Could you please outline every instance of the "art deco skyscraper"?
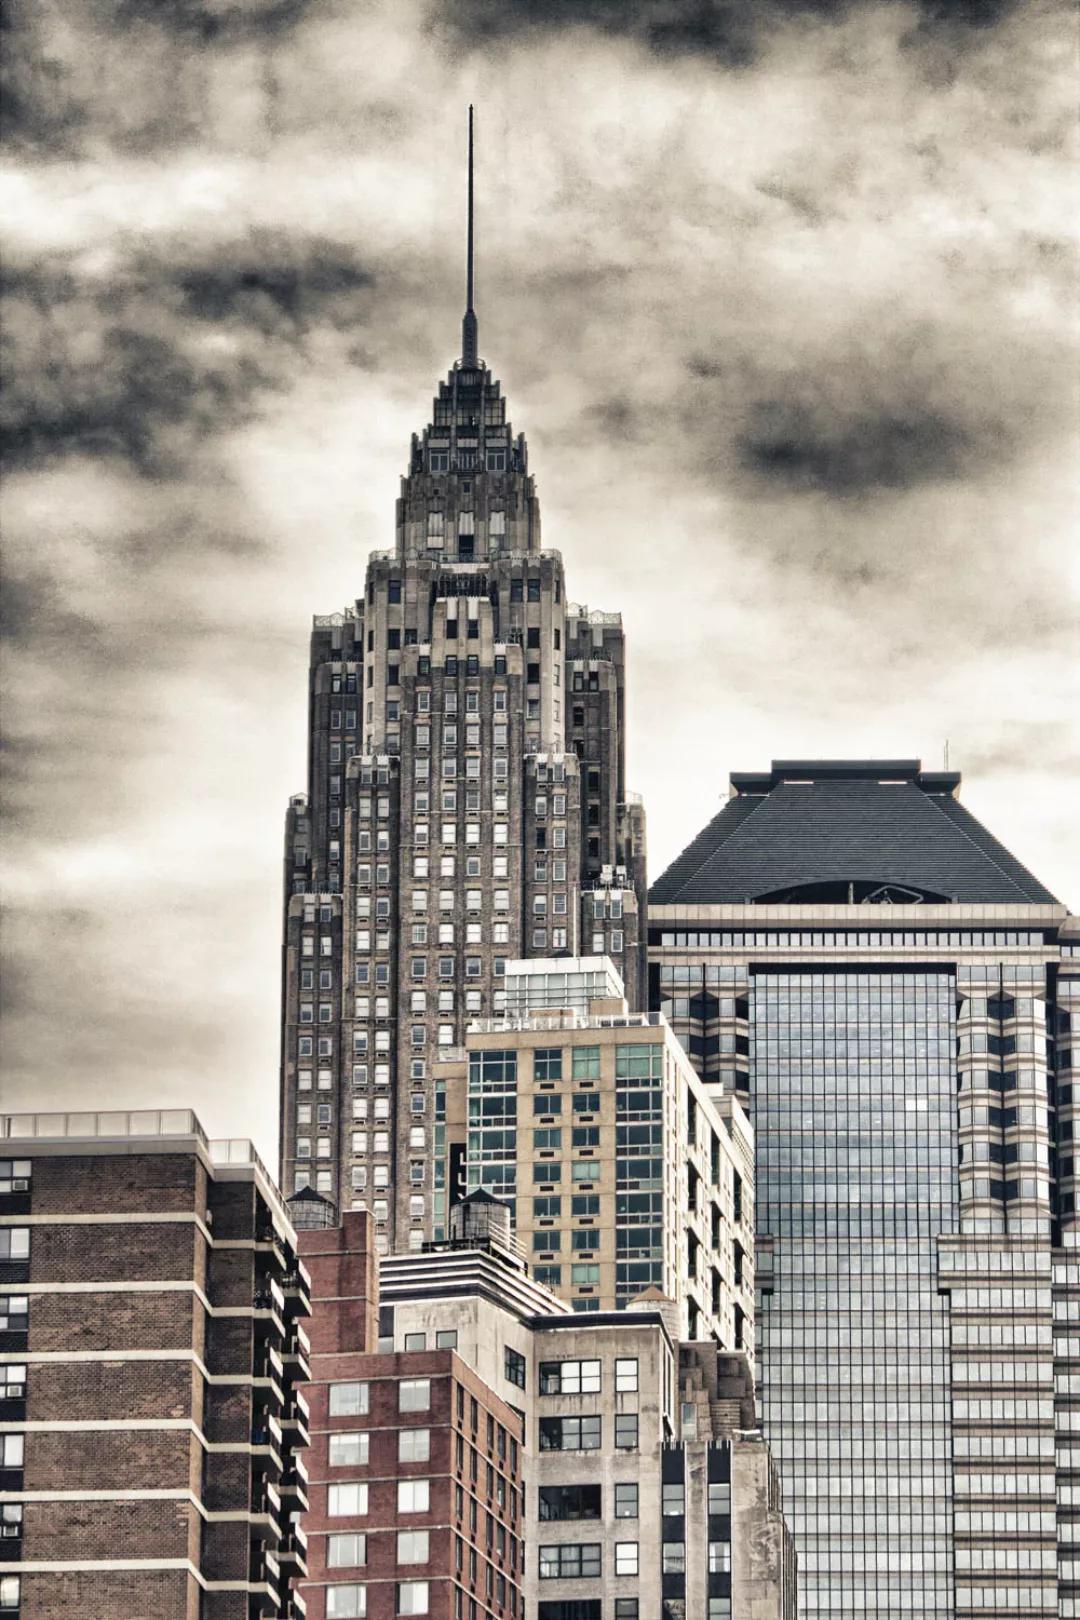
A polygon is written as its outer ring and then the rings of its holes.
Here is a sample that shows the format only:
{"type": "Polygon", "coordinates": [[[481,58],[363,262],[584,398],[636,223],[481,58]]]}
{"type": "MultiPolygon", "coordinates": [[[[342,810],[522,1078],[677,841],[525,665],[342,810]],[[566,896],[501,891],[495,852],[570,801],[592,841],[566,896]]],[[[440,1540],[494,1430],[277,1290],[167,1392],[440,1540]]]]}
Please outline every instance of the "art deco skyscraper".
{"type": "Polygon", "coordinates": [[[620,968],[632,1007],[643,995],[644,816],[624,782],[624,640],[619,614],[590,611],[567,600],[561,555],[541,549],[539,506],[524,437],[512,433],[500,384],[478,354],[472,271],[472,160],[470,127],[468,289],[461,356],[439,387],[430,424],[413,439],[397,505],[395,547],[370,554],[364,594],[342,613],[316,618],[311,641],[308,792],[292,800],[287,817],[283,1023],[281,1181],[287,1193],[309,1184],[341,1205],[370,1204],[381,1249],[414,1246],[445,1231],[447,1189],[433,1184],[441,1100],[430,1074],[434,1056],[461,1045],[464,1019],[500,1012],[503,963],[522,956],[609,954],[620,968]]]}
{"type": "Polygon", "coordinates": [[[959,774],[922,771],[918,761],[776,761],[771,771],[733,775],[730,801],[652,888],[649,907],[652,990],[706,1081],[746,1100],[755,1127],[759,1377],[764,1431],[779,1465],[800,1562],[800,1613],[817,1618],[1043,1620],[1080,1615],[1080,1284],[1074,1143],[1075,1030],[1080,1013],[1080,923],[958,802],[959,774]]]}

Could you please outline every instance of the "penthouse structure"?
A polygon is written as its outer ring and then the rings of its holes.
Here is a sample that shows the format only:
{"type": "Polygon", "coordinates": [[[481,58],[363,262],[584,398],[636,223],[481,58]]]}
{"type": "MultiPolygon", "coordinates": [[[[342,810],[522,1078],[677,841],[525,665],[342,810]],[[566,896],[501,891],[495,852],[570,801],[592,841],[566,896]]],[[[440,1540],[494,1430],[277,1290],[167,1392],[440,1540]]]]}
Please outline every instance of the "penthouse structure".
{"type": "Polygon", "coordinates": [[[305,1573],[305,1540],[297,1519],[308,1503],[300,1452],[307,1441],[307,1278],[280,1195],[247,1142],[209,1142],[191,1112],[0,1115],[0,1614],[30,1620],[264,1620],[302,1620],[295,1582],[305,1573]]]}

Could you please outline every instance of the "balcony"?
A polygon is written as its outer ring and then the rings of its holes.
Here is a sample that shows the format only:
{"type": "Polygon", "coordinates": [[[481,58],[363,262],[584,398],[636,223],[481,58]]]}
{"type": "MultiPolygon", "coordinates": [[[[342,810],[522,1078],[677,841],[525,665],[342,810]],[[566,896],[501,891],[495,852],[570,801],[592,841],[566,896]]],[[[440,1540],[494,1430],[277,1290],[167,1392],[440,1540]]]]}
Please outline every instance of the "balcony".
{"type": "Polygon", "coordinates": [[[308,1573],[307,1558],[307,1544],[302,1532],[297,1528],[283,1541],[278,1549],[278,1553],[283,1569],[285,1578],[294,1580],[306,1578],[308,1573]]]}
{"type": "Polygon", "coordinates": [[[290,1447],[300,1446],[305,1447],[310,1444],[310,1434],[308,1426],[308,1415],[295,1401],[281,1413],[282,1429],[288,1433],[290,1447]]]}

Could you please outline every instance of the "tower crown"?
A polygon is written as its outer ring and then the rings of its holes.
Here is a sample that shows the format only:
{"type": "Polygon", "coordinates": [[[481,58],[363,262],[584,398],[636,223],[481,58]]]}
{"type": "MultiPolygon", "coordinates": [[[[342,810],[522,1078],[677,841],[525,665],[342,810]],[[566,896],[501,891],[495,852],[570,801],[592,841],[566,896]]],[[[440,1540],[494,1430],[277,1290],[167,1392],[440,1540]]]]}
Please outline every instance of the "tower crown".
{"type": "Polygon", "coordinates": [[[404,476],[398,507],[398,554],[461,561],[482,561],[502,553],[539,551],[540,541],[539,514],[524,435],[513,436],[499,382],[478,356],[478,325],[474,305],[474,154],[473,109],[470,105],[468,128],[466,307],[462,323],[462,355],[439,386],[429,426],[412,438],[408,473],[404,476]]]}

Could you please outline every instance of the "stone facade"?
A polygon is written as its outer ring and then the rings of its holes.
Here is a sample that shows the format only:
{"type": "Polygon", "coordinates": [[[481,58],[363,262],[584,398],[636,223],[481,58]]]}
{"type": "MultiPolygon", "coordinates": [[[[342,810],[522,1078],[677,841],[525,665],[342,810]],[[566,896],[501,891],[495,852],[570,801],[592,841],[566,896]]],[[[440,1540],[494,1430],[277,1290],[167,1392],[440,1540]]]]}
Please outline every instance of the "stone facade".
{"type": "Polygon", "coordinates": [[[561,557],[540,547],[539,507],[523,437],[511,435],[500,386],[485,365],[460,362],[440,387],[429,426],[413,442],[397,510],[395,549],[370,555],[364,594],[344,613],[316,619],[311,644],[308,786],[289,806],[286,831],[281,1183],[288,1193],[309,1184],[344,1208],[371,1206],[382,1251],[446,1235],[447,1190],[432,1177],[440,1124],[432,1075],[436,1056],[461,1045],[467,1019],[499,1014],[506,959],[587,951],[616,958],[635,1009],[644,999],[644,812],[625,786],[625,646],[619,617],[567,602],[561,557]]]}

